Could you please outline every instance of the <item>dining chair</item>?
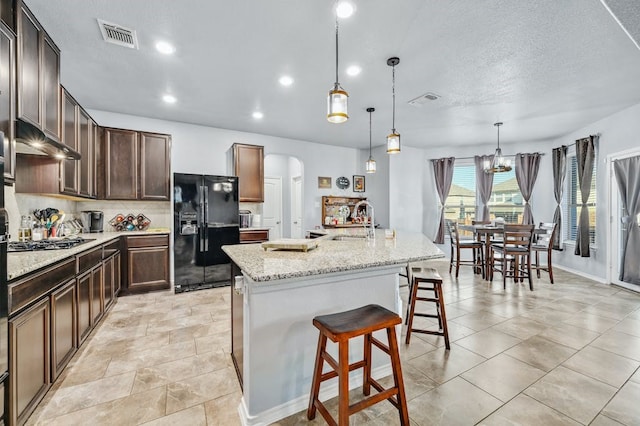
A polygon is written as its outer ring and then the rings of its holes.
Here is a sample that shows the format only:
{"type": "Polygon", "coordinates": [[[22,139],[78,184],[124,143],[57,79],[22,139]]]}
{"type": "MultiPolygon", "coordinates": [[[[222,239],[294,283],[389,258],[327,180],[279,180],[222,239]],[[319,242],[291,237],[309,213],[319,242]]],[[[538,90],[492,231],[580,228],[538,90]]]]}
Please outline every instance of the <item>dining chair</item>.
{"type": "Polygon", "coordinates": [[[489,271],[489,280],[492,280],[494,272],[501,272],[503,279],[503,286],[506,290],[506,277],[512,277],[517,282],[527,278],[529,282],[530,291],[534,289],[531,277],[531,248],[534,230],[535,225],[505,224],[503,234],[503,241],[499,243],[493,243],[490,248],[489,271]]]}
{"type": "Polygon", "coordinates": [[[455,277],[458,278],[460,265],[471,266],[476,270],[482,271],[483,279],[484,277],[485,263],[483,246],[483,242],[470,239],[462,239],[459,234],[457,222],[449,220],[447,221],[448,231],[451,242],[450,265],[449,272],[451,274],[454,262],[456,268],[455,277]],[[461,254],[462,250],[472,250],[472,260],[465,260],[461,259],[461,254]]]}
{"type": "Polygon", "coordinates": [[[532,269],[536,270],[537,278],[541,277],[540,271],[544,271],[548,272],[551,284],[554,284],[552,264],[552,255],[553,243],[557,230],[557,223],[545,223],[541,222],[539,228],[546,231],[546,233],[537,234],[538,240],[530,246],[535,255],[532,266],[532,269]],[[546,265],[540,265],[540,253],[546,253],[546,265]]]}

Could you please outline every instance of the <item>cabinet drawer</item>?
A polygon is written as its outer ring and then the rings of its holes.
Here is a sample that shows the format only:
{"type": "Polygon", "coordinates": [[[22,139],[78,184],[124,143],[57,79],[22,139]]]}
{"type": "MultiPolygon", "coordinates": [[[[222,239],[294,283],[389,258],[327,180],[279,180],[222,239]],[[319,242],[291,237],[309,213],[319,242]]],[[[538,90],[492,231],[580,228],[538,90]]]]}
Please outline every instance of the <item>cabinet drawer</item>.
{"type": "Polygon", "coordinates": [[[240,243],[246,243],[259,242],[268,241],[269,237],[269,230],[240,230],[240,243]]]}
{"type": "Polygon", "coordinates": [[[102,259],[106,259],[110,257],[116,253],[120,251],[120,238],[118,238],[106,244],[103,247],[103,252],[102,259]]]}
{"type": "Polygon", "coordinates": [[[78,275],[85,271],[95,266],[102,261],[102,247],[100,246],[85,252],[77,256],[78,270],[77,268],[78,275]]]}
{"type": "Polygon", "coordinates": [[[141,248],[148,247],[169,246],[169,239],[168,235],[152,235],[146,236],[130,236],[126,238],[127,248],[141,248]]]}
{"type": "Polygon", "coordinates": [[[10,316],[28,304],[46,294],[56,286],[61,283],[67,281],[75,276],[76,266],[74,257],[62,261],[54,267],[49,268],[8,285],[9,310],[10,316]]]}

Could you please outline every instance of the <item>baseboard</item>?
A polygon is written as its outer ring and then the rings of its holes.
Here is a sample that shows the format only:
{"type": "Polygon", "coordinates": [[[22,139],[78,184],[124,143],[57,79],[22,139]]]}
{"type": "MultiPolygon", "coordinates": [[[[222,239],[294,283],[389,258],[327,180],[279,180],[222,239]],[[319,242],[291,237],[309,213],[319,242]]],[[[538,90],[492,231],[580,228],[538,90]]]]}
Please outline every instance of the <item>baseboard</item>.
{"type": "Polygon", "coordinates": [[[599,277],[584,273],[583,271],[574,270],[574,269],[561,265],[554,263],[553,268],[561,269],[561,270],[572,273],[597,282],[604,284],[609,284],[607,280],[605,278],[599,277]]]}
{"type": "MultiPolygon", "coordinates": [[[[244,398],[241,398],[241,402],[238,408],[240,419],[243,426],[265,426],[299,412],[307,408],[309,401],[309,395],[307,394],[295,399],[252,416],[248,413],[244,398]]],[[[338,384],[336,380],[335,383],[321,386],[319,398],[321,401],[325,401],[338,395],[338,384]]],[[[390,364],[388,364],[372,369],[372,377],[377,380],[384,378],[392,374],[392,369],[390,364]]],[[[354,377],[350,377],[350,390],[362,386],[363,379],[361,373],[354,377]]]]}

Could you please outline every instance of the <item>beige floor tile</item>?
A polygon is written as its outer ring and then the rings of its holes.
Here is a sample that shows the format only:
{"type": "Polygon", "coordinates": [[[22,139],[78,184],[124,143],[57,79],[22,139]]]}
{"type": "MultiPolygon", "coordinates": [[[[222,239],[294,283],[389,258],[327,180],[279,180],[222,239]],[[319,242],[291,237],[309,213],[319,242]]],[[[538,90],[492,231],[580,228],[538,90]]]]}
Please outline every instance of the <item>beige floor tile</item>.
{"type": "Polygon", "coordinates": [[[594,379],[560,366],[526,389],[525,394],[539,401],[584,424],[590,423],[607,403],[615,393],[617,389],[594,379]]]}
{"type": "Polygon", "coordinates": [[[204,354],[181,358],[177,360],[149,367],[144,367],[137,370],[135,379],[131,393],[136,393],[160,386],[194,377],[224,368],[233,367],[230,355],[221,350],[208,352],[204,354]]]}
{"type": "Polygon", "coordinates": [[[640,384],[640,369],[638,369],[633,375],[630,379],[630,381],[640,384]]]}
{"type": "Polygon", "coordinates": [[[640,319],[626,318],[613,328],[613,330],[620,332],[626,333],[632,335],[636,337],[640,337],[640,319]]]}
{"type": "Polygon", "coordinates": [[[408,364],[420,371],[437,383],[443,383],[485,361],[485,358],[452,343],[451,350],[446,350],[441,348],[418,357],[409,360],[408,364]]]}
{"type": "Polygon", "coordinates": [[[563,426],[570,425],[579,425],[581,424],[551,408],[523,394],[520,394],[478,424],[485,426],[503,426],[526,425],[563,426]]]}
{"type": "Polygon", "coordinates": [[[505,353],[528,364],[545,371],[550,371],[574,354],[576,350],[537,336],[534,336],[507,350],[505,353]]]}
{"type": "Polygon", "coordinates": [[[502,402],[464,380],[455,378],[410,401],[408,407],[410,417],[421,426],[438,425],[465,425],[474,424],[482,419],[501,406],[502,402]]]}
{"type": "Polygon", "coordinates": [[[419,338],[420,336],[418,334],[414,334],[411,339],[410,344],[405,344],[404,336],[399,340],[398,344],[400,356],[401,360],[403,364],[409,360],[416,357],[424,354],[431,351],[435,350],[437,346],[427,342],[423,339],[419,338]]]}
{"type": "Polygon", "coordinates": [[[598,304],[587,307],[582,311],[586,313],[591,313],[600,316],[620,321],[626,317],[629,313],[628,311],[620,310],[618,307],[607,304],[598,304]]]}
{"type": "Polygon", "coordinates": [[[563,366],[613,386],[619,388],[629,379],[640,365],[640,362],[591,346],[588,346],[581,350],[562,364],[563,366]],[[601,367],[606,365],[606,369],[601,367]]]}
{"type": "Polygon", "coordinates": [[[619,321],[617,320],[586,312],[583,311],[575,314],[563,321],[565,323],[601,333],[603,333],[618,324],[619,321]]]}
{"type": "Polygon", "coordinates": [[[200,404],[155,420],[142,424],[146,426],[173,426],[178,425],[201,426],[207,426],[207,418],[206,418],[204,405],[200,404]]]}
{"type": "Polygon", "coordinates": [[[192,341],[188,342],[182,342],[161,347],[144,350],[137,352],[128,352],[121,355],[113,357],[104,375],[109,376],[119,374],[128,371],[134,371],[139,368],[157,365],[173,361],[178,353],[183,357],[195,355],[195,343],[192,341]]]}
{"type": "Polygon", "coordinates": [[[601,414],[599,414],[590,424],[589,426],[623,426],[622,424],[601,414]]]}
{"type": "Polygon", "coordinates": [[[581,349],[601,335],[599,333],[582,328],[567,324],[559,323],[539,333],[538,336],[542,337],[547,339],[575,349],[581,349]]]}
{"type": "Polygon", "coordinates": [[[523,314],[523,316],[548,325],[553,326],[560,322],[564,321],[571,317],[573,314],[557,310],[551,307],[546,306],[542,306],[530,311],[523,314]]]}
{"type": "Polygon", "coordinates": [[[618,332],[613,330],[609,330],[594,341],[591,345],[629,358],[640,361],[640,338],[624,333],[618,332]]]}
{"type": "Polygon", "coordinates": [[[501,354],[482,363],[462,374],[461,377],[493,396],[505,402],[508,401],[537,380],[546,374],[545,372],[507,355],[501,354]]]}
{"type": "Polygon", "coordinates": [[[206,401],[238,391],[239,386],[235,370],[230,367],[195,377],[171,383],[167,387],[167,405],[166,412],[169,414],[182,410],[188,407],[202,403],[206,401]]]}
{"type": "Polygon", "coordinates": [[[238,391],[206,402],[204,404],[208,426],[240,426],[241,424],[238,412],[238,408],[242,394],[238,391]]]}
{"type": "Polygon", "coordinates": [[[602,414],[625,425],[632,425],[640,423],[640,384],[633,382],[627,382],[613,398],[606,407],[602,410],[602,414]]]}
{"type": "Polygon", "coordinates": [[[541,332],[550,326],[546,324],[541,323],[529,318],[518,316],[519,317],[512,318],[491,327],[491,328],[513,336],[523,340],[527,339],[541,332]]]}
{"type": "Polygon", "coordinates": [[[148,329],[148,333],[154,333],[166,331],[173,331],[182,328],[198,325],[211,323],[212,319],[210,313],[205,312],[197,315],[192,315],[183,317],[168,319],[161,321],[150,323],[148,329]]]}
{"type": "Polygon", "coordinates": [[[522,340],[491,328],[489,328],[468,336],[456,341],[457,344],[486,358],[490,358],[521,342],[522,340]]]}
{"type": "Polygon", "coordinates": [[[58,389],[43,411],[41,416],[44,418],[51,418],[113,400],[129,395],[135,374],[131,372],[101,379],[86,383],[58,389]]]}
{"type": "Polygon", "coordinates": [[[562,299],[555,300],[543,306],[551,309],[572,314],[581,311],[590,306],[590,304],[564,298],[560,298],[562,299]]]}
{"type": "Polygon", "coordinates": [[[507,318],[495,315],[487,311],[479,311],[477,312],[471,313],[457,318],[451,321],[455,323],[476,331],[480,331],[507,320],[507,318]]]}
{"type": "Polygon", "coordinates": [[[196,354],[202,354],[207,352],[214,351],[221,349],[228,353],[232,352],[231,351],[231,340],[229,332],[219,332],[219,333],[208,335],[201,337],[195,339],[196,349],[196,354]]]}

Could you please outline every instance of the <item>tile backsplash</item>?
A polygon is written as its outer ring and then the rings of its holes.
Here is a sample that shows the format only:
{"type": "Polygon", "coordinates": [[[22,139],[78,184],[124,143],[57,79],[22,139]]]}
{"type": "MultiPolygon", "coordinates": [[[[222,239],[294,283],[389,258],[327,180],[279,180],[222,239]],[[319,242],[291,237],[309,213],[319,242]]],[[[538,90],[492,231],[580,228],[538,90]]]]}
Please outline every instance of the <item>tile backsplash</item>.
{"type": "Polygon", "coordinates": [[[172,228],[171,202],[127,201],[76,201],[55,197],[40,195],[15,193],[15,186],[4,186],[5,205],[9,218],[9,231],[12,240],[16,240],[21,216],[27,214],[33,216],[34,209],[56,208],[65,212],[67,219],[74,217],[80,219],[80,212],[86,210],[98,210],[104,213],[104,232],[114,231],[108,222],[119,213],[126,214],[130,213],[135,214],[142,213],[151,220],[151,228],[172,228]]]}

